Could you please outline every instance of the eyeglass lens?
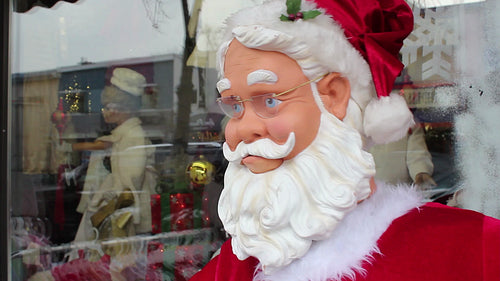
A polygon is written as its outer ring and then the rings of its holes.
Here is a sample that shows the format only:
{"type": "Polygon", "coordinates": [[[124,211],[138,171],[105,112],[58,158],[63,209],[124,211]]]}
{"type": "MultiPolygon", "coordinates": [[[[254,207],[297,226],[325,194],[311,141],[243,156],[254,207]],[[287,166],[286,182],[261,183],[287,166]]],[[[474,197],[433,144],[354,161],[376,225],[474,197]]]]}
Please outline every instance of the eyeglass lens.
{"type": "Polygon", "coordinates": [[[253,108],[257,115],[263,118],[268,118],[272,117],[277,114],[278,110],[278,105],[282,102],[275,98],[273,93],[255,96],[250,99],[245,100],[241,100],[237,97],[233,96],[220,98],[218,101],[222,111],[229,117],[234,118],[240,118],[243,114],[245,107],[243,102],[251,102],[253,108]]]}

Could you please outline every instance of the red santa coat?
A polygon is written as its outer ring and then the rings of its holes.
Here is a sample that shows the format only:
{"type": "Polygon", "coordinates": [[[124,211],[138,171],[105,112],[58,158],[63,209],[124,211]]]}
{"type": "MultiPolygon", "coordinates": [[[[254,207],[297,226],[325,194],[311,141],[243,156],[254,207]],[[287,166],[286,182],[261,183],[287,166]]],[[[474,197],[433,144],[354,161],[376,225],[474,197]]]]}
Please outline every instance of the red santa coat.
{"type": "MultiPolygon", "coordinates": [[[[404,214],[395,218],[379,237],[374,246],[364,257],[356,262],[347,270],[343,270],[341,274],[328,275],[302,273],[306,267],[298,268],[280,277],[265,278],[262,280],[325,280],[402,281],[431,281],[435,280],[444,281],[500,281],[500,221],[473,211],[458,209],[435,203],[428,203],[417,208],[410,209],[404,214]]],[[[252,257],[241,261],[232,253],[230,239],[222,247],[220,254],[209,262],[203,270],[193,277],[190,281],[239,281],[254,280],[254,274],[260,267],[258,260],[252,257]]],[[[313,270],[324,270],[315,266],[313,261],[310,265],[313,270]]],[[[337,259],[342,263],[342,257],[337,255],[337,259]]],[[[337,262],[331,261],[332,266],[337,262]]],[[[293,263],[288,267],[294,267],[293,263]]]]}

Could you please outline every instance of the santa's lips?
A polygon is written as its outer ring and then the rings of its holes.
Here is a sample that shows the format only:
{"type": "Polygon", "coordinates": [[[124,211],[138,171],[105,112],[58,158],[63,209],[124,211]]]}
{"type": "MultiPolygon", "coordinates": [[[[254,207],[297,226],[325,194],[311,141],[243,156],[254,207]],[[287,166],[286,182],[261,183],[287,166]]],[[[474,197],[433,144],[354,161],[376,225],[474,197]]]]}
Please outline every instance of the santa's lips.
{"type": "Polygon", "coordinates": [[[259,156],[253,155],[248,155],[241,160],[240,164],[243,165],[252,172],[256,174],[268,172],[277,168],[284,162],[283,158],[275,159],[271,159],[259,156]]]}
{"type": "Polygon", "coordinates": [[[255,161],[257,159],[266,159],[265,157],[257,155],[247,155],[243,157],[241,161],[241,164],[245,165],[245,163],[247,163],[255,161]]]}

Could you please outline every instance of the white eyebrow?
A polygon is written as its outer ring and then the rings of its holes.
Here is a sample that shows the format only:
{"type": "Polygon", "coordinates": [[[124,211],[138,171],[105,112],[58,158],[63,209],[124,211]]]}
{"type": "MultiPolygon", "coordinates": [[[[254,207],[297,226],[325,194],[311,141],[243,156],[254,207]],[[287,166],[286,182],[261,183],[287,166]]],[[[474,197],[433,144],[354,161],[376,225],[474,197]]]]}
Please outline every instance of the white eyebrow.
{"type": "Polygon", "coordinates": [[[223,93],[222,92],[231,88],[231,83],[229,79],[225,78],[224,78],[220,80],[216,83],[216,86],[219,93],[223,93]]]}
{"type": "Polygon", "coordinates": [[[247,78],[247,82],[248,86],[259,83],[263,83],[272,84],[276,83],[278,80],[278,76],[273,72],[268,70],[260,69],[252,72],[248,74],[247,78]]]}

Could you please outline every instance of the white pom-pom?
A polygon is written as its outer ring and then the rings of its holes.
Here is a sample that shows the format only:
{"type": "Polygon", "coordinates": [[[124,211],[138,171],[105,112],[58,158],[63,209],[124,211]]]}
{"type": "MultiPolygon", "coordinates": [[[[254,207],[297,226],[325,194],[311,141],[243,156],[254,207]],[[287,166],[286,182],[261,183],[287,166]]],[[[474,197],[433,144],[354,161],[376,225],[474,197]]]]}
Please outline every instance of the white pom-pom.
{"type": "Polygon", "coordinates": [[[411,113],[404,98],[397,94],[391,94],[390,96],[372,100],[365,109],[363,123],[365,135],[369,137],[377,144],[384,144],[398,140],[407,134],[409,128],[410,128],[415,124],[412,113],[411,113]]]}

